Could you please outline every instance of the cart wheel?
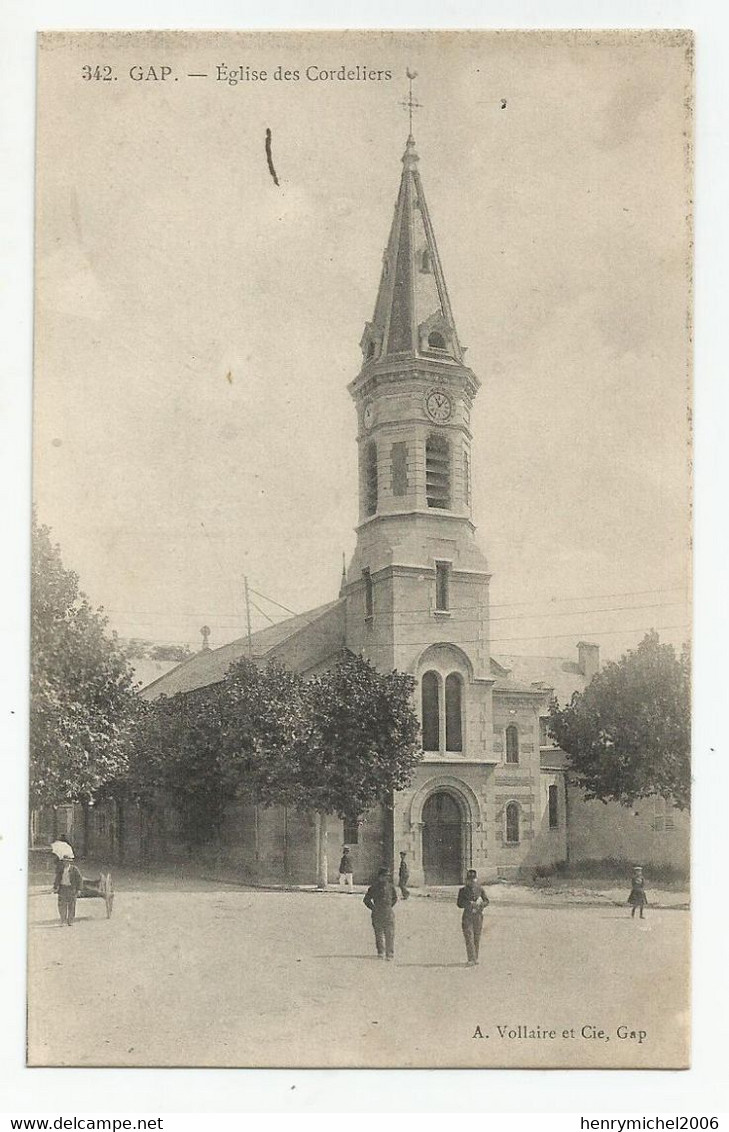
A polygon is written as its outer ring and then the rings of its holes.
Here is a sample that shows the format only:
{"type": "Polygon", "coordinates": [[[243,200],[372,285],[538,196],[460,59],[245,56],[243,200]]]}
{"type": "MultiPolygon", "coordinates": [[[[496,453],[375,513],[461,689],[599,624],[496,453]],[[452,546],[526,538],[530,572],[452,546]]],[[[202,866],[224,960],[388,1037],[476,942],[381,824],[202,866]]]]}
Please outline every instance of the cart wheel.
{"type": "Polygon", "coordinates": [[[113,884],[111,874],[106,873],[103,878],[103,892],[105,903],[107,919],[111,917],[113,909],[114,895],[113,884]]]}

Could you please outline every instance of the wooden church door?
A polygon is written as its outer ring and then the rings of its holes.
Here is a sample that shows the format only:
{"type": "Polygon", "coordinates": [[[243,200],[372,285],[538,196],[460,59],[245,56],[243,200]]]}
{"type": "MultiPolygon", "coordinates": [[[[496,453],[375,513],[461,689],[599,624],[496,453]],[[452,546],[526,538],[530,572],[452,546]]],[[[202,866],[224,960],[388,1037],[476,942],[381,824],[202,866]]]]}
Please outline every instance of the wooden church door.
{"type": "Polygon", "coordinates": [[[428,798],[423,809],[423,859],[424,879],[426,885],[454,885],[462,883],[463,841],[463,826],[462,817],[457,803],[449,793],[443,791],[435,793],[428,798]]]}

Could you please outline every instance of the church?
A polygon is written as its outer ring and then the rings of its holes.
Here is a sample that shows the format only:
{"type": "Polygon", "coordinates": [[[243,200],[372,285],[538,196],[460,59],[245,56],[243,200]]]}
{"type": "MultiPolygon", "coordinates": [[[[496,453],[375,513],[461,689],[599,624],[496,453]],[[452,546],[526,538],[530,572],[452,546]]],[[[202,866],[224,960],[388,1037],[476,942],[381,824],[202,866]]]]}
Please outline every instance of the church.
{"type": "MultiPolygon", "coordinates": [[[[564,754],[551,744],[545,726],[550,696],[555,692],[562,704],[583,688],[600,668],[598,645],[582,642],[572,659],[491,655],[488,563],[478,544],[472,514],[470,414],[481,382],[465,361],[446,286],[412,135],[407,139],[393,221],[383,258],[373,315],[361,336],[362,366],[349,387],[356,413],[356,442],[359,468],[358,541],[335,601],[216,649],[204,648],[142,689],[144,699],[190,693],[220,681],[232,662],[249,653],[258,664],[276,659],[305,675],[325,670],[347,648],[383,671],[399,669],[415,678],[424,758],[392,804],[365,815],[356,826],[328,818],[329,872],[334,873],[345,841],[351,848],[357,882],[369,881],[381,864],[407,854],[412,885],[460,885],[469,867],[485,881],[532,876],[570,856],[570,836],[578,843],[581,810],[593,815],[600,804],[572,798],[565,779],[564,754]]],[[[231,803],[216,853],[241,877],[265,882],[315,883],[319,842],[314,816],[231,803]]],[[[132,863],[183,854],[173,812],[147,813],[139,807],[101,813],[91,823],[88,850],[91,855],[105,851],[132,863]]],[[[656,856],[650,844],[637,841],[635,821],[621,845],[617,827],[601,819],[581,847],[581,856],[656,856]]],[[[653,814],[643,816],[644,840],[657,832],[653,814]]]]}

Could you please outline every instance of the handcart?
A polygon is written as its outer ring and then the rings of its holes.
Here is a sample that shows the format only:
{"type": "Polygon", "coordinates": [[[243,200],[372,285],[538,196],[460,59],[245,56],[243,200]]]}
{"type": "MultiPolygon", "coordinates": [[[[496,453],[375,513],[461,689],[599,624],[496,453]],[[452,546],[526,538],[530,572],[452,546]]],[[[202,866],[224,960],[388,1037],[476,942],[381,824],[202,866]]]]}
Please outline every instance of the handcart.
{"type": "Polygon", "coordinates": [[[95,898],[104,900],[107,920],[112,915],[114,899],[114,891],[112,877],[109,872],[103,872],[96,880],[83,877],[81,890],[79,894],[79,899],[95,898]]]}

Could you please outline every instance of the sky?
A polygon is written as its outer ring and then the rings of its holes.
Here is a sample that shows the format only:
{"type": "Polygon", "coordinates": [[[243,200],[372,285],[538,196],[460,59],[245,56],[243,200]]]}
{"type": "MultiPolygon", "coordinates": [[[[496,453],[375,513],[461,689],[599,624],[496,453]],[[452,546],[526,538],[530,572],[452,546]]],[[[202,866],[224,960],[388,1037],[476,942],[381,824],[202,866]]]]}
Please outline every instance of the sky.
{"type": "Polygon", "coordinates": [[[474,516],[491,571],[493,652],[571,656],[579,639],[596,640],[605,659],[619,656],[653,626],[677,646],[688,636],[690,439],[689,398],[690,127],[685,113],[690,81],[685,45],[677,37],[506,33],[348,33],[296,36],[231,33],[51,37],[40,49],[37,174],[34,499],[84,589],[120,634],[199,647],[201,625],[211,626],[213,647],[246,633],[244,576],[256,592],[253,629],[335,598],[357,519],[355,411],[346,387],[359,370],[361,329],[371,316],[407,137],[405,66],[414,68],[419,165],[459,334],[482,385],[472,415],[474,516]],[[305,69],[335,70],[344,64],[393,74],[378,81],[307,80],[305,69]],[[268,70],[267,81],[218,82],[220,65],[268,70]],[[172,67],[167,81],[131,81],[129,68],[172,67]],[[115,81],[83,80],[81,68],[112,66],[115,81]],[[270,177],[263,144],[268,127],[279,186],[270,177]],[[276,66],[301,72],[299,81],[275,81],[276,66]]]}

